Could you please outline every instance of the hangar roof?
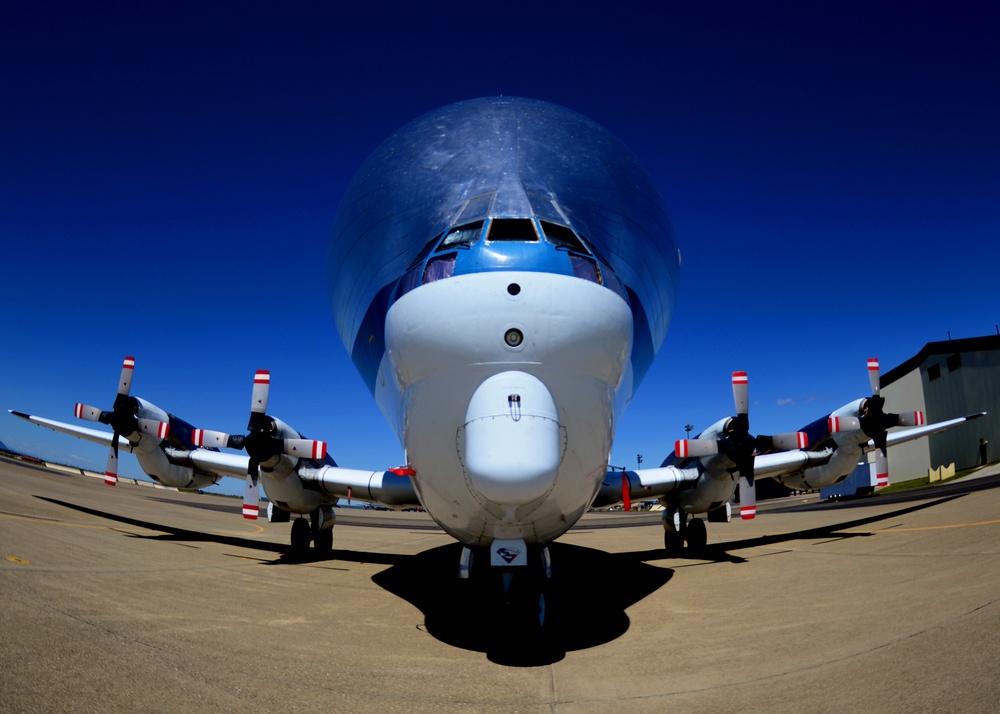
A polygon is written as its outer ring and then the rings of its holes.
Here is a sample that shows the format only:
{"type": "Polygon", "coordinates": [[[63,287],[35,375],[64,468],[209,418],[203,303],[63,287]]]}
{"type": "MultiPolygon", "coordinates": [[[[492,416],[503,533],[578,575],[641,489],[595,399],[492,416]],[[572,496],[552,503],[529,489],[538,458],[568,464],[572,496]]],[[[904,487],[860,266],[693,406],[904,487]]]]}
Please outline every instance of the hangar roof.
{"type": "Polygon", "coordinates": [[[1000,350],[1000,334],[979,337],[933,342],[929,342],[915,355],[896,367],[888,371],[881,376],[880,384],[882,389],[924,363],[927,358],[933,355],[994,350],[1000,350]]]}

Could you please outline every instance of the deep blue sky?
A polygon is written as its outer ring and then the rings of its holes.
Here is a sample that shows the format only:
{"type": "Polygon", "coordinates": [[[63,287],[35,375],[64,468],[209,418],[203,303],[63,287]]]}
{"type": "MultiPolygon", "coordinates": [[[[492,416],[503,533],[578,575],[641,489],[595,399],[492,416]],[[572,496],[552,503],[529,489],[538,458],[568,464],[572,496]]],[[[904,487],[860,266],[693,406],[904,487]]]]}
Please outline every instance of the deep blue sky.
{"type": "MultiPolygon", "coordinates": [[[[641,4],[576,2],[538,3],[229,3],[6,3],[0,10],[0,216],[3,346],[0,352],[0,406],[70,421],[75,400],[109,408],[124,354],[137,357],[133,392],[200,426],[239,432],[245,426],[254,369],[272,370],[271,412],[312,437],[326,439],[340,464],[374,469],[398,464],[403,454],[343,350],[327,310],[325,259],[330,228],[343,190],[363,160],[387,135],[418,115],[453,101],[500,93],[561,103],[602,123],[630,146],[660,185],[684,256],[679,304],[667,342],[618,430],[613,463],[633,466],[636,452],[658,463],[690,422],[700,429],[732,411],[729,372],[743,368],[751,374],[751,428],[760,432],[793,429],[868,391],[865,358],[878,355],[887,369],[915,354],[927,341],[992,334],[1000,318],[997,278],[1000,262],[1000,13],[993,3],[685,3],[641,4]]],[[[105,450],[1,415],[0,438],[14,449],[103,468],[105,450]]],[[[134,459],[124,458],[122,473],[138,474],[134,459]]]]}

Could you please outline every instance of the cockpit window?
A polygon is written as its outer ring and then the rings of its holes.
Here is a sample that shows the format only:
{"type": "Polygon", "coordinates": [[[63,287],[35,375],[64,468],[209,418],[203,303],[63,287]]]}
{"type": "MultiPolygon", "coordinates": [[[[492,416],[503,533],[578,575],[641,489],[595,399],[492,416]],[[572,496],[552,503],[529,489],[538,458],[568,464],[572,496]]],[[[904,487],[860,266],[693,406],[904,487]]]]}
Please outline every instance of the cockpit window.
{"type": "Polygon", "coordinates": [[[569,257],[575,277],[583,279],[599,284],[604,284],[601,272],[594,260],[580,256],[571,254],[569,257]]]}
{"type": "Polygon", "coordinates": [[[422,263],[441,238],[441,234],[439,234],[425,245],[416,258],[409,264],[408,269],[415,267],[417,264],[422,263]]]}
{"type": "Polygon", "coordinates": [[[425,268],[422,280],[424,284],[451,277],[454,272],[457,254],[453,252],[449,254],[435,257],[428,261],[425,268]]]}
{"type": "Polygon", "coordinates": [[[534,222],[528,218],[493,218],[490,224],[488,239],[490,242],[503,241],[534,242],[539,240],[534,222]]]}
{"type": "Polygon", "coordinates": [[[469,248],[479,240],[483,226],[482,220],[477,222],[456,227],[449,231],[435,252],[441,252],[455,247],[469,248]]]}
{"type": "Polygon", "coordinates": [[[488,193],[469,199],[454,222],[464,224],[484,217],[488,215],[495,193],[488,193]]]}
{"type": "Polygon", "coordinates": [[[570,228],[560,225],[545,221],[541,221],[541,226],[547,240],[558,248],[561,248],[580,253],[587,254],[588,252],[574,232],[570,228]]]}

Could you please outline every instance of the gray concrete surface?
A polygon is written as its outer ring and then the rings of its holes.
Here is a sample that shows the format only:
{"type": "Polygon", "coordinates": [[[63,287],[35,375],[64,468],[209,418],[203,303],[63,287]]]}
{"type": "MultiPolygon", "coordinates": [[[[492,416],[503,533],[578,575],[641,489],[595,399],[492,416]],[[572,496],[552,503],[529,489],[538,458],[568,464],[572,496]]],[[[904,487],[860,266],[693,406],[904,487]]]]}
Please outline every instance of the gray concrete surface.
{"type": "Polygon", "coordinates": [[[594,514],[553,548],[560,620],[548,639],[520,641],[479,590],[462,588],[451,578],[458,549],[421,514],[339,511],[332,558],[296,563],[284,553],[290,526],[242,521],[237,501],[122,484],[112,489],[96,479],[0,462],[0,711],[559,711],[867,712],[998,711],[1000,701],[1000,477],[989,475],[952,488],[827,506],[811,498],[763,504],[756,521],[709,525],[710,549],[700,558],[665,558],[660,550],[663,534],[655,514],[594,514]]]}

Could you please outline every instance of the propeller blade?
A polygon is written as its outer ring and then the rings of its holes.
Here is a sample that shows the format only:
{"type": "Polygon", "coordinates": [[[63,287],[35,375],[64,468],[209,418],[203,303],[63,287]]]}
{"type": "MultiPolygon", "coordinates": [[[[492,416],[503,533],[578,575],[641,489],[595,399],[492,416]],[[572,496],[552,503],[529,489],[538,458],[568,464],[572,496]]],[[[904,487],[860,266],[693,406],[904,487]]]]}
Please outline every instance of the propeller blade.
{"type": "Polygon", "coordinates": [[[789,432],[775,435],[771,437],[774,449],[778,451],[786,451],[798,449],[805,449],[808,445],[808,435],[804,432],[789,432]]]}
{"type": "Polygon", "coordinates": [[[900,414],[898,416],[898,426],[921,426],[926,424],[925,414],[921,411],[917,411],[900,414]]]}
{"type": "Polygon", "coordinates": [[[755,482],[755,473],[754,469],[755,463],[755,455],[752,453],[746,456],[741,456],[734,459],[737,470],[741,478],[746,478],[750,486],[753,486],[755,482]]]}
{"type": "Polygon", "coordinates": [[[868,367],[868,372],[872,390],[872,394],[875,396],[880,396],[880,370],[878,358],[870,358],[867,363],[868,367]]]}
{"type": "Polygon", "coordinates": [[[79,403],[76,403],[74,409],[75,418],[92,421],[99,421],[102,412],[103,411],[94,407],[79,403]]]}
{"type": "Polygon", "coordinates": [[[756,514],[756,505],[755,486],[745,478],[741,476],[739,480],[739,488],[740,510],[741,519],[746,520],[753,519],[756,514]]]}
{"type": "Polygon", "coordinates": [[[700,457],[719,454],[719,442],[715,440],[701,439],[687,439],[675,441],[675,455],[679,458],[700,457]]]}
{"type": "MultiPolygon", "coordinates": [[[[111,486],[115,486],[117,482],[118,464],[117,448],[113,447],[110,450],[105,473],[105,484],[111,486]]],[[[117,443],[118,435],[114,434],[115,445],[117,443]]]]}
{"type": "Polygon", "coordinates": [[[746,415],[748,412],[748,380],[746,371],[738,371],[732,373],[732,381],[734,401],[738,415],[746,415]]]}
{"type": "Polygon", "coordinates": [[[853,417],[837,417],[831,416],[828,420],[828,430],[831,434],[852,431],[857,431],[861,429],[860,419],[853,417]]]}
{"type": "Polygon", "coordinates": [[[251,410],[251,414],[264,414],[267,408],[270,380],[270,373],[266,370],[258,370],[255,375],[253,386],[251,410]]]}
{"type": "Polygon", "coordinates": [[[124,396],[129,396],[135,362],[134,357],[126,356],[124,360],[120,379],[118,387],[118,394],[124,396]]]}
{"type": "Polygon", "coordinates": [[[327,444],[322,441],[303,439],[284,439],[284,452],[286,455],[313,459],[324,459],[326,455],[327,444]]]}
{"type": "Polygon", "coordinates": [[[197,447],[216,448],[227,447],[230,439],[230,435],[219,431],[215,431],[199,429],[194,429],[192,432],[192,444],[197,447]]]}
{"type": "Polygon", "coordinates": [[[138,421],[139,430],[144,434],[161,439],[166,439],[169,435],[170,426],[169,423],[156,420],[140,418],[138,421]]]}
{"type": "Polygon", "coordinates": [[[889,486],[887,453],[885,448],[880,448],[876,450],[876,483],[877,487],[889,486]]]}
{"type": "Polygon", "coordinates": [[[248,474],[245,483],[244,495],[242,509],[243,518],[250,520],[257,520],[259,512],[259,492],[257,482],[257,476],[252,474],[248,474]]]}

